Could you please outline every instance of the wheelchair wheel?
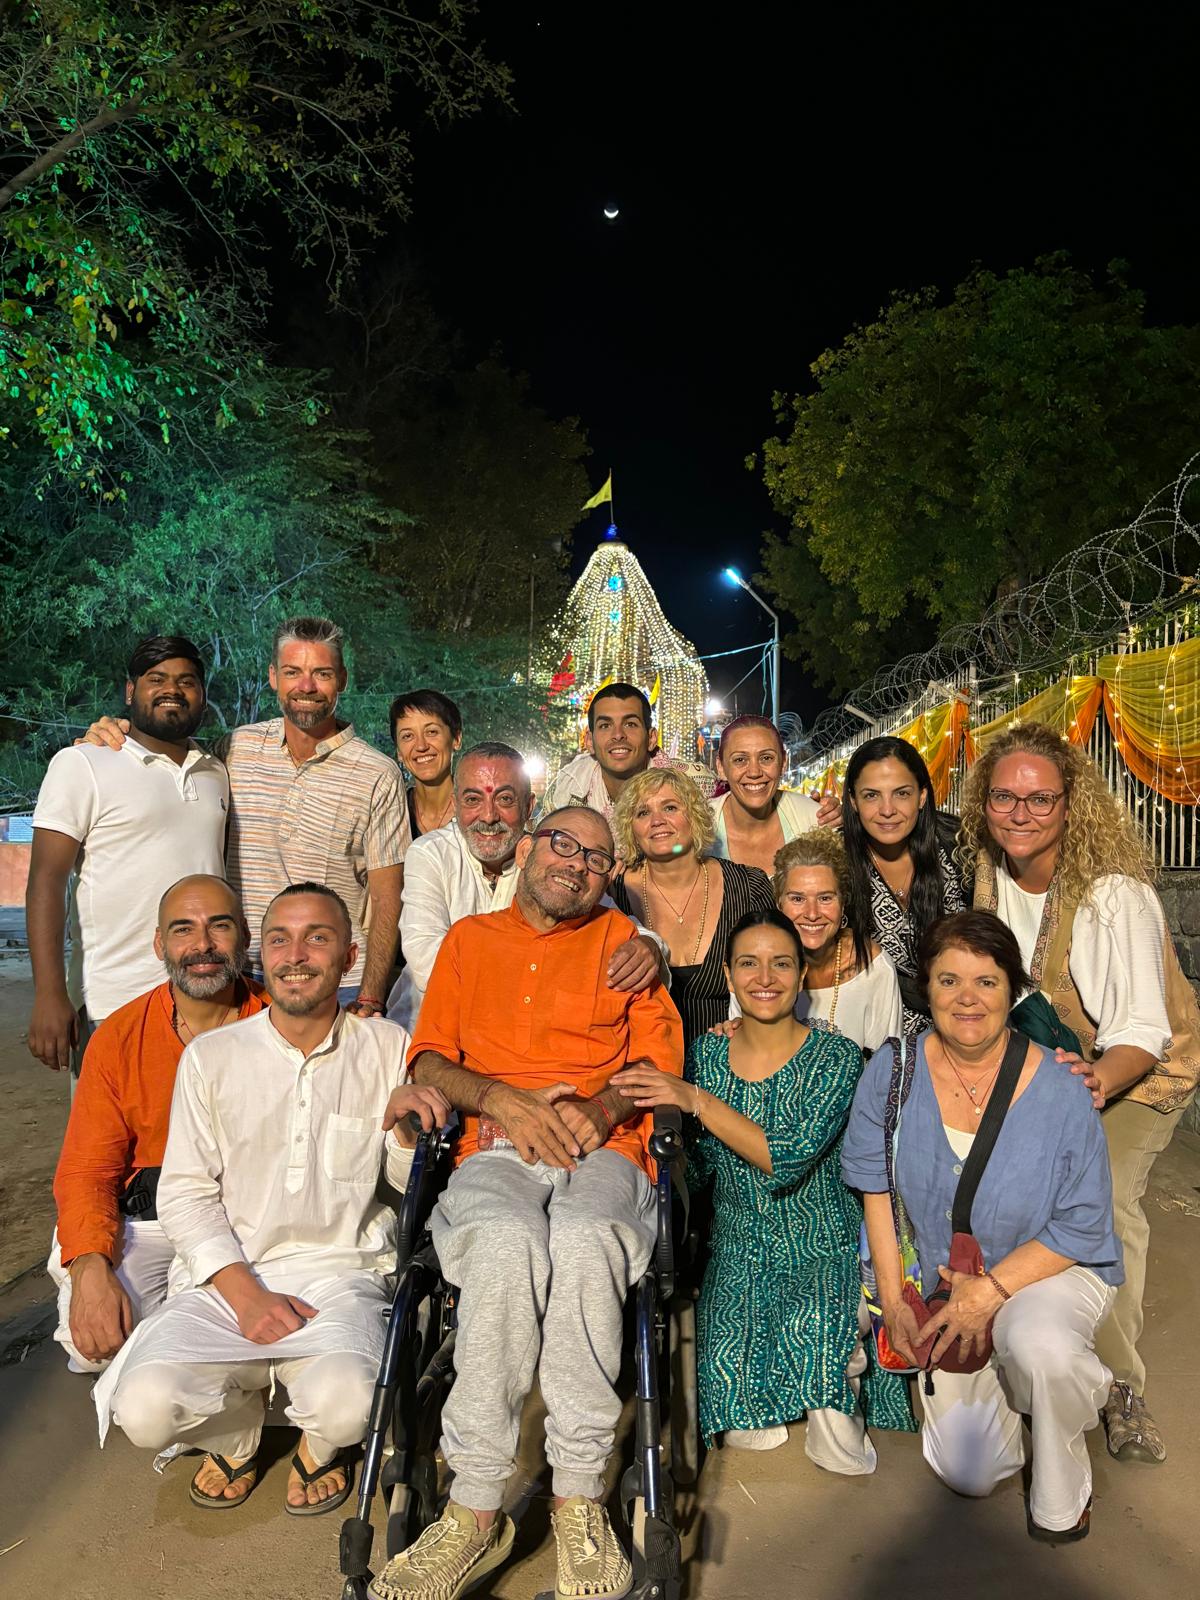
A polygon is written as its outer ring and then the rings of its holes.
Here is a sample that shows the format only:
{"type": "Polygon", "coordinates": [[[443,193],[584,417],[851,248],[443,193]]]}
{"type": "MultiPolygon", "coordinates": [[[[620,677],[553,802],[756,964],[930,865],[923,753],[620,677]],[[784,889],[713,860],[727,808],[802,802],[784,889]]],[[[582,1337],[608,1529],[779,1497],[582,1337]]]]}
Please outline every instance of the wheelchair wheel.
{"type": "Polygon", "coordinates": [[[676,1484],[683,1486],[694,1484],[700,1471],[700,1447],[696,1353],[696,1304],[691,1297],[682,1294],[673,1306],[670,1321],[672,1395],[669,1418],[671,1471],[676,1484]]]}

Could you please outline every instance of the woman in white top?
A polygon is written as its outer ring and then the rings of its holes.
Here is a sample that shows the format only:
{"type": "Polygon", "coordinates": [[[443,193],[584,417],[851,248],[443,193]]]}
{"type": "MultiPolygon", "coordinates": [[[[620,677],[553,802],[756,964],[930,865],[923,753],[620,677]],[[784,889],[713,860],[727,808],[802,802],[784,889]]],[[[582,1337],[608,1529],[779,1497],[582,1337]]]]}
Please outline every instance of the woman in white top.
{"type": "Polygon", "coordinates": [[[1124,1250],[1126,1280],[1097,1340],[1097,1351],[1115,1378],[1104,1413],[1110,1453],[1118,1459],[1162,1461],[1166,1446],[1142,1399],[1146,1371],[1138,1351],[1150,1227],[1141,1203],[1156,1155],[1166,1147],[1200,1077],[1200,1011],[1179,966],[1153,883],[1153,866],[1124,809],[1109,791],[1097,764],[1047,726],[1018,723],[990,744],[969,775],[964,797],[960,852],[976,874],[975,907],[995,911],[1013,932],[1034,983],[1077,1036],[1109,1101],[1103,1115],[1112,1168],[1116,1229],[1124,1250]]]}
{"type": "MultiPolygon", "coordinates": [[[[901,1036],[903,1009],[895,968],[876,942],[865,941],[848,924],[849,867],[840,837],[822,827],[786,844],[776,855],[773,883],[778,908],[796,929],[806,958],[794,1015],[800,1021],[814,1022],[855,1041],[864,1050],[873,1054],[888,1038],[901,1036]]],[[[730,1006],[731,1020],[741,1016],[734,998],[730,1006]]],[[[733,1030],[727,1022],[713,1030],[727,1035],[733,1030]]]]}
{"type": "Polygon", "coordinates": [[[807,833],[785,845],[776,855],[773,882],[779,909],[796,928],[805,951],[806,962],[796,1014],[800,1020],[816,1020],[854,1040],[871,1054],[889,1038],[901,1035],[902,1005],[896,971],[878,944],[855,933],[848,925],[849,868],[841,838],[828,829],[807,833]]]}
{"type": "Polygon", "coordinates": [[[710,801],[714,818],[715,835],[710,854],[771,873],[777,851],[786,843],[824,822],[836,821],[840,811],[835,801],[825,817],[819,802],[797,792],[781,789],[785,757],[781,738],[772,721],[760,716],[748,715],[734,719],[724,728],[718,749],[717,773],[728,788],[710,801]]]}

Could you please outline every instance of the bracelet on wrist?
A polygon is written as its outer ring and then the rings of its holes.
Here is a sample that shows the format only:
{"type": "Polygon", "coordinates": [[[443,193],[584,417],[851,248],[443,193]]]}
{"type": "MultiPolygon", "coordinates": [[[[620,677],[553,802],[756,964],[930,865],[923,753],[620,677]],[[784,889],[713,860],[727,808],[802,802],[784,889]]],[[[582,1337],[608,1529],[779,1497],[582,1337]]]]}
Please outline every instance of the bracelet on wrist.
{"type": "Polygon", "coordinates": [[[693,1085],[694,1091],[694,1105],[692,1109],[692,1114],[703,1126],[703,1118],[701,1108],[701,1091],[699,1085],[693,1085]]]}
{"type": "Polygon", "coordinates": [[[384,1010],[384,1004],[381,1000],[365,995],[360,992],[353,1003],[355,1006],[368,1006],[381,1012],[384,1010]]]}
{"type": "Polygon", "coordinates": [[[1012,1297],[1011,1292],[1007,1290],[1003,1286],[991,1271],[985,1271],[984,1276],[992,1285],[1001,1296],[1003,1301],[1008,1302],[1012,1297]]]}
{"type": "Polygon", "coordinates": [[[606,1137],[612,1133],[615,1126],[615,1118],[611,1115],[601,1099],[597,1097],[593,1102],[597,1107],[605,1119],[607,1126],[606,1137]]]}

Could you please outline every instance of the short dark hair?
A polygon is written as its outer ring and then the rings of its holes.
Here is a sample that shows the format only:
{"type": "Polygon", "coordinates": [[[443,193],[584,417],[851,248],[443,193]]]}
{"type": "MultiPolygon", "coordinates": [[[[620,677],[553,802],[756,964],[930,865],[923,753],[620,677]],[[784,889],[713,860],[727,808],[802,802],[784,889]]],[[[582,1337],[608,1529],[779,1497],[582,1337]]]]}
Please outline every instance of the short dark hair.
{"type": "Polygon", "coordinates": [[[432,689],[418,689],[397,695],[389,707],[389,725],[393,744],[395,740],[397,720],[407,712],[415,712],[434,717],[443,722],[449,730],[452,740],[461,736],[463,727],[461,712],[455,703],[439,691],[432,689]]]}
{"type": "Polygon", "coordinates": [[[587,714],[589,731],[594,731],[596,707],[600,701],[612,698],[637,700],[640,704],[642,717],[646,729],[651,730],[652,718],[650,703],[644,692],[635,685],[622,682],[614,682],[605,685],[596,691],[588,705],[587,714]]]}
{"type": "Polygon", "coordinates": [[[753,909],[743,915],[730,931],[727,939],[724,959],[727,966],[731,964],[734,945],[737,939],[744,933],[758,927],[772,927],[787,934],[794,945],[802,968],[806,961],[803,944],[793,923],[775,908],[753,909]]]}
{"type": "Polygon", "coordinates": [[[457,791],[458,776],[467,762],[473,758],[500,759],[512,761],[520,767],[521,775],[527,794],[531,792],[532,786],[527,772],[525,768],[523,755],[513,747],[500,741],[483,741],[460,753],[455,774],[455,786],[457,791]]]}
{"type": "Polygon", "coordinates": [[[326,897],[336,903],[349,936],[353,937],[353,927],[350,913],[345,901],[337,891],[330,886],[313,881],[303,881],[289,884],[276,894],[269,903],[263,917],[263,925],[272,908],[279,899],[293,896],[308,895],[318,895],[326,897]]]}
{"type": "Polygon", "coordinates": [[[947,949],[954,948],[992,959],[1005,975],[1010,989],[1010,1007],[1016,1004],[1023,994],[1034,987],[1024,965],[1017,939],[1009,927],[993,911],[969,910],[945,916],[932,923],[921,939],[918,951],[918,982],[927,998],[930,970],[935,960],[947,949]]]}
{"type": "Polygon", "coordinates": [[[127,664],[127,678],[134,682],[143,674],[167,660],[179,658],[190,661],[195,667],[202,686],[205,681],[205,667],[197,646],[185,636],[151,636],[136,644],[127,664]]]}

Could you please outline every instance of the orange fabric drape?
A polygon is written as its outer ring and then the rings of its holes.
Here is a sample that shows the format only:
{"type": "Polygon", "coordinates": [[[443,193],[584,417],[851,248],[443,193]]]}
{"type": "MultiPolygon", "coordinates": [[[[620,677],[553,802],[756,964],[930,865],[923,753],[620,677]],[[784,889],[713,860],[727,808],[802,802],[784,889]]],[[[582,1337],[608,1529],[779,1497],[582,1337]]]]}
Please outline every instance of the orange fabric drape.
{"type": "Polygon", "coordinates": [[[995,738],[1016,722],[1037,721],[1053,728],[1073,743],[1084,745],[1089,738],[1101,704],[1102,686],[1099,677],[1074,676],[1059,680],[1012,710],[970,730],[967,759],[971,765],[995,738]]]}
{"type": "Polygon", "coordinates": [[[1122,759],[1132,773],[1164,798],[1179,804],[1195,804],[1200,798],[1200,637],[1160,650],[1102,657],[1097,668],[1103,687],[1105,713],[1122,759]]]}

